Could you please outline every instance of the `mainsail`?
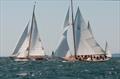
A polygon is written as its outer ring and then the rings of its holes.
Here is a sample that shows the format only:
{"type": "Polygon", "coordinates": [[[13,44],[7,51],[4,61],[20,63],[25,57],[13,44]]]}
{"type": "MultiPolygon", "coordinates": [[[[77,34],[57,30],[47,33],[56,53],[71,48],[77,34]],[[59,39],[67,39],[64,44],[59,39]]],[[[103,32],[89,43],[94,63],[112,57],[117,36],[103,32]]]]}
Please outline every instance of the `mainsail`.
{"type": "Polygon", "coordinates": [[[69,50],[69,48],[67,40],[67,30],[66,30],[61,38],[60,43],[57,45],[59,45],[55,51],[55,56],[64,57],[65,57],[67,53],[69,50]]]}
{"type": "Polygon", "coordinates": [[[92,36],[90,35],[88,29],[87,31],[87,26],[80,12],[79,7],[78,7],[75,19],[75,31],[76,43],[77,47],[76,45],[77,49],[77,54],[82,55],[87,55],[91,53],[92,52],[93,53],[94,52],[87,42],[86,40],[88,40],[86,39],[92,36]]]}
{"type": "Polygon", "coordinates": [[[61,57],[65,57],[69,50],[69,48],[67,40],[67,33],[69,26],[69,8],[67,12],[67,13],[64,24],[63,32],[59,43],[58,44],[58,45],[55,51],[55,56],[61,57]]]}
{"type": "Polygon", "coordinates": [[[77,36],[76,37],[76,44],[79,44],[77,52],[77,54],[82,55],[89,55],[100,54],[104,54],[104,51],[103,50],[98,43],[97,43],[92,34],[92,32],[90,28],[90,26],[87,26],[80,12],[79,7],[76,14],[75,23],[76,23],[75,28],[79,30],[77,30],[75,31],[77,36]]]}
{"type": "Polygon", "coordinates": [[[41,40],[39,36],[37,25],[37,22],[36,21],[34,11],[33,14],[31,26],[31,31],[32,29],[31,33],[32,31],[31,35],[31,39],[30,42],[31,40],[30,44],[31,42],[30,46],[31,44],[30,49],[29,56],[44,56],[45,55],[44,52],[41,42],[41,40]]]}

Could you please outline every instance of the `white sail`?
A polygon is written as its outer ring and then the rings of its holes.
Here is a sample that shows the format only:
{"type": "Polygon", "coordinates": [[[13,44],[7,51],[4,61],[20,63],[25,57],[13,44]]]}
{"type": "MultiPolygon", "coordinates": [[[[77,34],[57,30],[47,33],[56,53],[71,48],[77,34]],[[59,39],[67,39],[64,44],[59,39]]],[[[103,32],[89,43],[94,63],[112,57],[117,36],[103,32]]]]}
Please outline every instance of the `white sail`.
{"type": "Polygon", "coordinates": [[[78,7],[75,19],[75,35],[76,39],[75,37],[76,43],[76,48],[77,46],[76,51],[77,49],[77,54],[82,55],[87,55],[91,53],[92,52],[93,53],[94,52],[88,44],[87,45],[86,39],[90,37],[89,33],[86,28],[87,27],[83,18],[80,12],[79,8],[78,7]]]}
{"type": "Polygon", "coordinates": [[[88,29],[92,37],[88,39],[87,40],[90,45],[93,49],[93,50],[99,54],[105,54],[105,52],[97,42],[94,37],[89,23],[88,21],[88,29]]]}
{"type": "Polygon", "coordinates": [[[20,41],[20,45],[19,43],[17,48],[16,46],[17,49],[15,51],[17,52],[17,56],[15,57],[20,58],[26,58],[32,56],[44,56],[45,55],[44,52],[41,42],[39,35],[36,21],[34,12],[35,8],[35,5],[34,7],[32,19],[31,28],[28,34],[28,24],[23,34],[21,39],[20,40],[22,39],[22,45],[20,41]],[[19,51],[18,49],[19,46],[19,51]]]}
{"type": "Polygon", "coordinates": [[[79,17],[80,13],[78,10],[75,17],[74,27],[75,29],[74,28],[75,32],[75,40],[76,44],[75,42],[76,48],[77,51],[79,46],[80,40],[81,33],[80,35],[81,31],[81,28],[82,24],[81,19],[82,19],[80,15],[79,17]]]}
{"type": "Polygon", "coordinates": [[[69,21],[71,21],[69,19],[71,18],[69,17],[70,15],[70,11],[69,13],[70,8],[69,7],[66,15],[66,17],[64,23],[64,28],[63,29],[71,24],[70,23],[69,21]]]}
{"type": "Polygon", "coordinates": [[[26,44],[26,40],[28,33],[28,27],[29,23],[28,23],[19,41],[12,55],[15,56],[24,51],[24,49],[28,48],[27,47],[26,44]]]}
{"type": "Polygon", "coordinates": [[[67,53],[69,50],[69,48],[67,40],[67,33],[69,26],[69,8],[67,12],[67,13],[64,24],[63,32],[61,38],[55,51],[55,56],[61,57],[65,57],[67,53]]]}
{"type": "Polygon", "coordinates": [[[105,52],[107,57],[111,58],[112,56],[112,55],[109,49],[108,48],[108,44],[106,40],[105,52]]]}
{"type": "Polygon", "coordinates": [[[30,44],[31,42],[30,46],[31,44],[30,49],[29,56],[44,56],[45,55],[44,52],[41,42],[41,40],[39,36],[37,25],[37,22],[36,21],[34,11],[33,13],[32,21],[31,26],[32,31],[31,35],[32,33],[31,37],[31,41],[30,44]]]}
{"type": "Polygon", "coordinates": [[[18,52],[17,56],[15,57],[20,58],[26,58],[28,56],[28,52],[29,40],[29,36],[28,34],[23,44],[18,52]]]}
{"type": "Polygon", "coordinates": [[[69,47],[67,41],[67,35],[66,37],[67,33],[67,29],[64,34],[65,35],[62,35],[61,39],[58,45],[59,45],[55,51],[55,55],[61,57],[65,57],[69,49],[69,47]]]}
{"type": "Polygon", "coordinates": [[[104,54],[104,53],[98,44],[93,37],[93,36],[89,30],[80,12],[79,8],[78,8],[75,19],[75,26],[76,32],[75,30],[76,34],[76,44],[78,48],[76,48],[77,50],[77,54],[82,55],[87,55],[100,54],[104,54]]]}

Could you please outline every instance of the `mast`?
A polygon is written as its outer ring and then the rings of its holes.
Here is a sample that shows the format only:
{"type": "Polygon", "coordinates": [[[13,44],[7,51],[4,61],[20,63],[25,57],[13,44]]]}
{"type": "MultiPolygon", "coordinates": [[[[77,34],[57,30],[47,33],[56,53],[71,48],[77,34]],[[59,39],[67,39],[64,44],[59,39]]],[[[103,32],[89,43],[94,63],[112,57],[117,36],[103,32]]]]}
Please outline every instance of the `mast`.
{"type": "MultiPolygon", "coordinates": [[[[35,16],[34,12],[35,10],[35,6],[34,4],[33,11],[32,20],[30,32],[29,44],[28,49],[28,53],[27,58],[29,58],[29,56],[31,45],[31,41],[33,28],[33,20],[35,16]]],[[[36,2],[35,1],[35,3],[36,3],[36,2]]]]}
{"type": "Polygon", "coordinates": [[[73,32],[73,36],[74,48],[74,54],[76,59],[77,57],[76,58],[77,53],[76,51],[76,47],[75,43],[76,45],[75,37],[75,33],[74,24],[74,20],[73,7],[73,1],[71,0],[71,7],[72,19],[72,24],[73,32]]]}

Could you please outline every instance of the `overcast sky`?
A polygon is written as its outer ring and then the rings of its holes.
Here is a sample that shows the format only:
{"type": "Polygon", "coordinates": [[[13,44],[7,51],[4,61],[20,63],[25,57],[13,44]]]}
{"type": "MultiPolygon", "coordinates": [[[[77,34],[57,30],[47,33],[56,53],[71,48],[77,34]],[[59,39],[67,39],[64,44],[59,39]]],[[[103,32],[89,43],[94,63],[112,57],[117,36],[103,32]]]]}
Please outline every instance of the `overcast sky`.
{"type": "MultiPolygon", "coordinates": [[[[109,46],[109,47],[112,53],[120,53],[120,1],[112,1],[105,0],[107,1],[101,0],[103,1],[91,0],[74,0],[74,15],[76,12],[76,10],[79,5],[82,15],[87,23],[89,19],[91,26],[92,30],[95,38],[100,45],[104,48],[105,46],[105,42],[107,39],[109,46]]],[[[17,43],[20,38],[20,37],[23,32],[26,25],[29,20],[31,21],[32,14],[34,2],[35,0],[0,0],[0,56],[7,56],[11,55],[15,48],[17,43]]],[[[58,42],[61,35],[63,25],[66,13],[67,13],[67,10],[70,4],[70,0],[36,0],[36,11],[35,12],[38,26],[40,35],[42,42],[43,45],[47,54],[51,54],[51,51],[54,50],[58,42]]]]}

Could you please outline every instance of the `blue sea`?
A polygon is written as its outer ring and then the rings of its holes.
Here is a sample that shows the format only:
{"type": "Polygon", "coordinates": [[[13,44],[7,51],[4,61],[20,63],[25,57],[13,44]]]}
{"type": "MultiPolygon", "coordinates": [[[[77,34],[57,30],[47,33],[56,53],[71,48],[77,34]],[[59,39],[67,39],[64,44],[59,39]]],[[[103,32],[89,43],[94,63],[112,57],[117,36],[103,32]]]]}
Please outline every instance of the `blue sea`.
{"type": "Polygon", "coordinates": [[[120,79],[120,58],[118,57],[114,58],[111,59],[111,60],[104,62],[69,62],[53,61],[37,61],[21,62],[17,62],[12,60],[8,58],[0,58],[0,79],[120,79]]]}

